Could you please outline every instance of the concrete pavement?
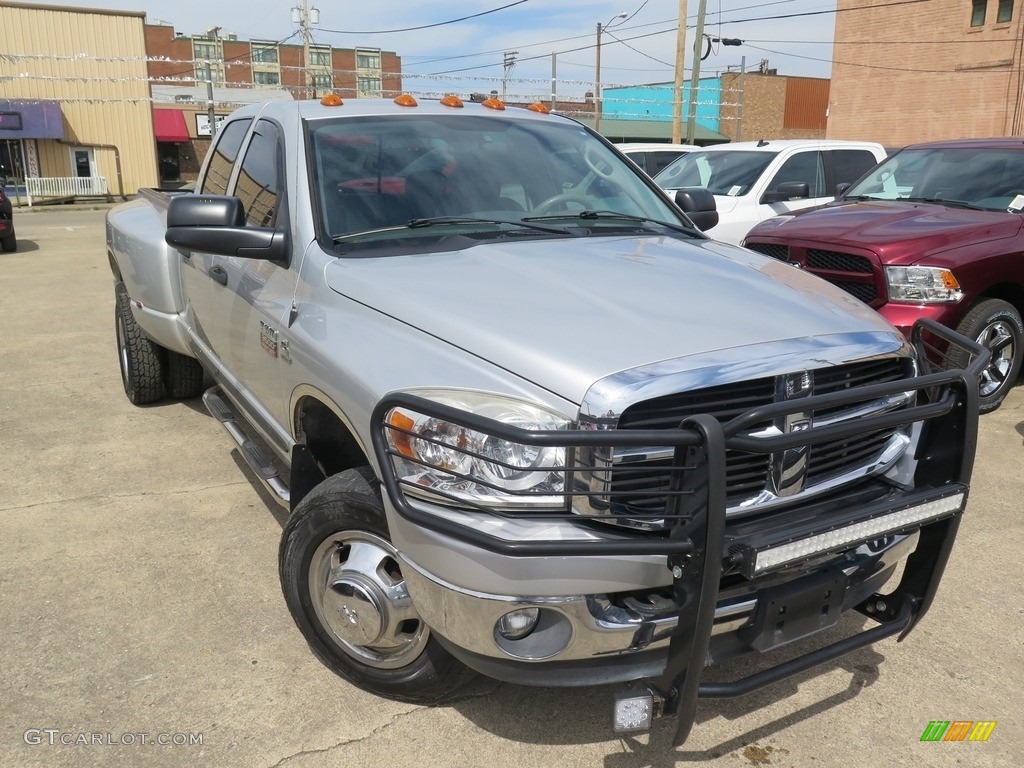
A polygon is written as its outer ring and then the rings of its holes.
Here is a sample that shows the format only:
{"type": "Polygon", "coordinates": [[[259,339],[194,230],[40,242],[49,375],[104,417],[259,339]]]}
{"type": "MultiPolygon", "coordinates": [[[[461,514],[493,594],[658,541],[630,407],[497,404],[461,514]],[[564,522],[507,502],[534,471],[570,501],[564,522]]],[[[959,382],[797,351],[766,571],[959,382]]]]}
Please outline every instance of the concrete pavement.
{"type": "MultiPolygon", "coordinates": [[[[702,701],[691,738],[683,748],[671,748],[672,720],[642,738],[615,739],[609,728],[611,689],[532,689],[480,680],[448,707],[424,708],[387,701],[362,692],[327,671],[310,653],[286,610],[278,585],[276,556],[283,514],[250,480],[221,428],[195,401],[134,408],[123,395],[115,356],[112,285],[103,243],[103,211],[49,209],[18,213],[19,252],[0,255],[0,307],[6,324],[0,370],[0,766],[290,766],[596,766],[634,768],[692,762],[720,766],[1018,766],[1024,753],[1024,586],[1019,553],[1024,543],[1024,387],[1018,387],[998,412],[983,418],[975,480],[968,512],[936,603],[918,629],[901,645],[890,639],[821,669],[738,700],[702,701]],[[920,743],[921,734],[931,720],[993,720],[998,723],[987,743],[920,743]]],[[[739,676],[750,664],[712,670],[721,679],[739,676]]]]}

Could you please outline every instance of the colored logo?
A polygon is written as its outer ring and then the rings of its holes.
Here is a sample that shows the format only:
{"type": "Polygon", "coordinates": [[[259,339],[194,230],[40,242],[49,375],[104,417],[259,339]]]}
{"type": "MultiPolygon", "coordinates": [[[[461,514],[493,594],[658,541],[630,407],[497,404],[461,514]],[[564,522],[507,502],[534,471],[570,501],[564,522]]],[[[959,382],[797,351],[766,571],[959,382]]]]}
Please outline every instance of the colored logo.
{"type": "Polygon", "coordinates": [[[919,740],[932,742],[943,741],[987,741],[996,726],[996,721],[930,721],[919,740]]]}

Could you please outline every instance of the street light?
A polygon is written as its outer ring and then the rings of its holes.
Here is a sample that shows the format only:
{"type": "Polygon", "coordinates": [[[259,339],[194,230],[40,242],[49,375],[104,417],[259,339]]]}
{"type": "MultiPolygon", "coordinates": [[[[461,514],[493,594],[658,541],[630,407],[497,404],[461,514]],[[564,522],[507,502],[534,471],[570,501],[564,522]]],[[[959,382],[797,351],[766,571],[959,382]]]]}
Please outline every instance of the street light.
{"type": "Polygon", "coordinates": [[[594,130],[599,132],[602,108],[601,85],[601,43],[602,31],[608,28],[615,21],[619,19],[625,19],[629,17],[628,12],[621,12],[610,19],[603,25],[599,22],[596,26],[597,33],[596,40],[595,92],[594,90],[595,104],[595,109],[594,130]]]}

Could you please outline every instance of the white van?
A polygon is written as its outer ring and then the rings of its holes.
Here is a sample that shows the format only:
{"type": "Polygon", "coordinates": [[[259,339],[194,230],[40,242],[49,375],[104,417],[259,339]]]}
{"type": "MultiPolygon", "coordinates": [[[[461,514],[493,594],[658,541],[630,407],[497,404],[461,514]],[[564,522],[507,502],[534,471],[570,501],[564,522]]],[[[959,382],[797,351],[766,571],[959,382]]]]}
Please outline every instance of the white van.
{"type": "Polygon", "coordinates": [[[765,140],[754,142],[737,142],[703,148],[683,154],[654,178],[663,189],[671,191],[686,187],[706,187],[714,194],[720,223],[706,232],[710,237],[738,245],[756,223],[779,214],[823,204],[833,199],[838,185],[852,183],[887,156],[885,149],[879,143],[833,140],[765,140]]]}

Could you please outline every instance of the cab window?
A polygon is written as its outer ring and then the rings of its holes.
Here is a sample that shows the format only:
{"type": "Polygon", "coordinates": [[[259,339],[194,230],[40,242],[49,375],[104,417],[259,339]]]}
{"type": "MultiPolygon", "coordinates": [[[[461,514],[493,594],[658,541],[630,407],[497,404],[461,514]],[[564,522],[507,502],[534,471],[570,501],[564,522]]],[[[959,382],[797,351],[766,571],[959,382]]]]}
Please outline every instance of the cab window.
{"type": "Polygon", "coordinates": [[[257,227],[274,227],[277,221],[281,184],[282,137],[279,128],[268,120],[259,120],[246,150],[233,193],[243,201],[247,225],[257,227]]]}
{"type": "Polygon", "coordinates": [[[250,118],[227,123],[218,134],[212,156],[208,165],[200,192],[204,194],[217,195],[225,195],[234,162],[237,157],[244,138],[251,123],[250,118]]]}

